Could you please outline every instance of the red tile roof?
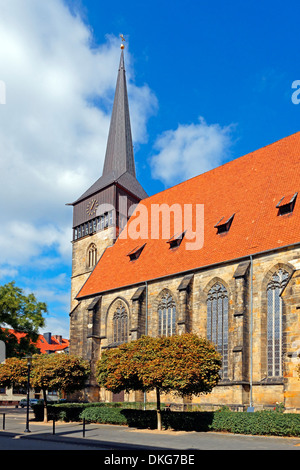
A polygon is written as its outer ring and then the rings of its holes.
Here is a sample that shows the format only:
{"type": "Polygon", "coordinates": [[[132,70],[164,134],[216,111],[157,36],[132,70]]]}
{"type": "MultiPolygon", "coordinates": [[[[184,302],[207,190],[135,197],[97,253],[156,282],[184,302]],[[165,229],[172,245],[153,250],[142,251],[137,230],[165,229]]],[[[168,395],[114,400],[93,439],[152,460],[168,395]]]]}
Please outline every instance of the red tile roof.
{"type": "Polygon", "coordinates": [[[51,342],[50,344],[48,343],[43,335],[39,335],[38,342],[37,340],[36,347],[41,350],[39,351],[42,353],[46,353],[47,351],[54,352],[62,351],[67,348],[69,347],[69,340],[56,336],[58,335],[51,336],[51,342]]]}
{"type": "MultiPolygon", "coordinates": [[[[69,347],[69,340],[61,337],[57,335],[51,336],[51,343],[49,344],[46,339],[43,335],[39,335],[38,339],[35,345],[40,351],[43,354],[49,351],[54,352],[62,351],[69,347]]],[[[10,334],[14,334],[19,341],[21,338],[26,336],[26,333],[18,332],[15,331],[11,329],[7,329],[10,334]]]]}
{"type": "MultiPolygon", "coordinates": [[[[140,239],[123,239],[119,237],[114,245],[106,250],[88,279],[78,294],[77,299],[110,290],[173,274],[248,256],[247,255],[282,247],[300,242],[300,131],[277,142],[225,164],[141,201],[127,225],[128,231],[137,221],[136,217],[143,208],[150,213],[154,204],[181,205],[192,204],[195,209],[196,204],[204,204],[204,246],[196,250],[187,249],[188,238],[192,230],[188,230],[179,247],[171,250],[167,241],[174,233],[155,239],[145,236],[140,239]],[[279,216],[276,206],[282,197],[299,193],[292,215],[279,216]],[[215,227],[223,216],[225,221],[235,213],[229,232],[218,235],[215,227]],[[127,253],[146,242],[145,247],[137,260],[131,262],[127,253]]],[[[148,226],[143,226],[151,233],[151,217],[148,226]]]]}

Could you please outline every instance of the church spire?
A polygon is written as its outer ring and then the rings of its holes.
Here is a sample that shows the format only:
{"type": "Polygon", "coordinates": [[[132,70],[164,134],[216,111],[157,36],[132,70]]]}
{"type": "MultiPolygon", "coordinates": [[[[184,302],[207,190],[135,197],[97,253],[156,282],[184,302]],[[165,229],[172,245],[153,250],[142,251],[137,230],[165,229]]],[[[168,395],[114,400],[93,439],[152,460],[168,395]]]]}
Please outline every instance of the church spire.
{"type": "Polygon", "coordinates": [[[116,87],[113,107],[108,138],[105,158],[103,170],[103,177],[113,174],[116,179],[126,172],[130,173],[134,177],[136,177],[131,129],[129,109],[124,58],[124,47],[122,43],[121,50],[121,54],[116,87]]]}
{"type": "MultiPolygon", "coordinates": [[[[122,42],[121,49],[121,54],[116,87],[107,145],[102,176],[71,205],[74,205],[114,184],[117,184],[139,201],[140,200],[149,197],[136,178],[135,165],[131,130],[129,108],[126,79],[124,60],[124,46],[122,42]]],[[[122,41],[125,41],[124,37],[121,35],[122,41]]]]}

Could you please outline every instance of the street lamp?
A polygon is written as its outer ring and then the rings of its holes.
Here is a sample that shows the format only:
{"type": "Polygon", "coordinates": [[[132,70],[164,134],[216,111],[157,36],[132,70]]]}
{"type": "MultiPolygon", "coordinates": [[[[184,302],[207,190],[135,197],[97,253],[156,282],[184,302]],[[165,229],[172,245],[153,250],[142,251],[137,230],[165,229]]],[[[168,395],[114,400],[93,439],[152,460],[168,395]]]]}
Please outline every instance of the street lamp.
{"type": "Polygon", "coordinates": [[[27,403],[26,422],[26,430],[25,428],[24,432],[30,432],[29,427],[29,401],[30,383],[30,374],[31,362],[32,358],[31,356],[27,356],[27,378],[27,403]]]}

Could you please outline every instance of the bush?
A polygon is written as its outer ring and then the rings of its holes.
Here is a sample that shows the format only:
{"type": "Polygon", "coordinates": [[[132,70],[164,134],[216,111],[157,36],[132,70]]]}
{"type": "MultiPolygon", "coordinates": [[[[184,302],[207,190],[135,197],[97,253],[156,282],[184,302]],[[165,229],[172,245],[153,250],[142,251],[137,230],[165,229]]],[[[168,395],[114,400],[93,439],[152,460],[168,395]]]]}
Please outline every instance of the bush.
{"type": "Polygon", "coordinates": [[[200,412],[197,411],[193,412],[164,412],[162,415],[162,423],[165,428],[170,428],[175,430],[192,431],[205,432],[211,430],[211,428],[214,416],[214,412],[200,412]]]}
{"type": "Polygon", "coordinates": [[[114,424],[123,425],[128,423],[125,417],[122,413],[123,410],[119,408],[99,407],[91,407],[87,408],[81,412],[80,417],[81,421],[84,417],[88,422],[107,424],[114,424]]]}
{"type": "MultiPolygon", "coordinates": [[[[287,414],[265,411],[252,413],[242,412],[233,412],[225,410],[224,411],[208,412],[176,412],[162,411],[162,425],[165,429],[169,429],[185,431],[196,431],[200,432],[213,431],[225,431],[238,434],[267,435],[290,436],[300,436],[300,414],[287,414]]],[[[156,428],[156,411],[128,410],[122,410],[129,426],[140,428],[156,428]]]]}
{"type": "MultiPolygon", "coordinates": [[[[76,421],[81,421],[80,416],[83,410],[87,408],[91,408],[95,407],[100,408],[135,408],[144,409],[144,403],[140,402],[115,402],[111,403],[103,402],[94,402],[92,403],[72,403],[50,404],[49,402],[47,406],[48,410],[48,419],[51,420],[53,419],[60,420],[67,422],[76,421]]],[[[44,406],[41,404],[33,406],[33,410],[35,415],[35,421],[43,421],[44,417],[44,406]]],[[[146,408],[155,408],[155,403],[146,402],[146,408]]]]}
{"type": "MultiPolygon", "coordinates": [[[[50,420],[54,419],[57,420],[61,420],[66,422],[75,421],[80,421],[80,415],[84,408],[97,406],[99,407],[105,404],[101,403],[67,403],[63,404],[47,404],[48,414],[48,419],[50,420]]],[[[35,405],[32,407],[34,412],[36,422],[37,421],[42,421],[44,418],[44,404],[40,405],[35,405]]]]}
{"type": "MultiPolygon", "coordinates": [[[[184,431],[196,431],[200,432],[213,431],[222,431],[239,434],[286,436],[300,437],[300,414],[284,413],[279,413],[275,411],[260,411],[252,413],[244,412],[234,412],[226,410],[222,410],[213,412],[197,411],[187,412],[171,411],[161,410],[163,428],[184,431]]],[[[118,404],[102,403],[78,403],[76,404],[57,404],[48,406],[48,415],[50,419],[69,421],[82,421],[83,418],[90,422],[116,424],[122,425],[126,424],[131,427],[157,429],[157,419],[156,410],[148,410],[124,408],[125,405],[133,406],[129,404],[122,403],[118,404]]],[[[33,407],[36,419],[43,420],[43,405],[36,405],[33,407]]]]}
{"type": "Polygon", "coordinates": [[[259,411],[261,412],[249,413],[235,413],[231,412],[227,413],[214,413],[214,417],[212,427],[214,431],[226,431],[234,433],[250,434],[255,435],[266,435],[289,436],[300,436],[300,415],[291,413],[287,414],[268,411],[259,411]]]}
{"type": "MultiPolygon", "coordinates": [[[[148,428],[153,429],[157,429],[157,414],[156,410],[144,410],[126,409],[122,409],[122,413],[126,420],[128,426],[142,429],[146,429],[148,428]]],[[[162,414],[163,416],[163,411],[162,414]]]]}

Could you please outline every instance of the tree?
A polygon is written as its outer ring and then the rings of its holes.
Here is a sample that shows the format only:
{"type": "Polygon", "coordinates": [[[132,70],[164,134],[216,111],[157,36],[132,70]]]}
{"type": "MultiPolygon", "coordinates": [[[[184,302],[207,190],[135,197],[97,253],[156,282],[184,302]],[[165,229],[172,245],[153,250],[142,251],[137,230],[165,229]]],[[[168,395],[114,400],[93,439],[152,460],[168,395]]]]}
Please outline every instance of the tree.
{"type": "Polygon", "coordinates": [[[0,339],[6,343],[6,353],[7,357],[22,357],[26,355],[30,355],[37,352],[37,350],[34,345],[38,338],[38,329],[44,326],[45,322],[43,315],[47,313],[47,305],[43,302],[39,302],[33,294],[25,295],[22,289],[16,286],[13,281],[3,286],[0,286],[0,339]],[[24,336],[18,339],[15,335],[8,331],[8,327],[19,333],[25,333],[24,336]]]}
{"type": "Polygon", "coordinates": [[[43,393],[44,405],[44,421],[48,421],[46,392],[53,390],[67,393],[71,393],[83,389],[90,374],[89,362],[76,356],[61,354],[35,355],[32,363],[33,369],[31,384],[33,388],[41,389],[43,393]]]}
{"type": "Polygon", "coordinates": [[[147,391],[156,390],[157,406],[157,417],[158,429],[161,429],[160,394],[172,392],[182,397],[210,393],[220,378],[219,372],[222,364],[220,355],[212,344],[205,339],[200,338],[194,334],[184,334],[174,336],[153,338],[148,336],[144,336],[137,340],[103,352],[101,358],[97,364],[96,376],[100,385],[115,393],[122,391],[138,390],[147,391]]]}
{"type": "Polygon", "coordinates": [[[17,358],[9,358],[4,363],[0,364],[0,386],[5,387],[9,387],[13,386],[20,387],[25,387],[27,383],[27,373],[28,369],[26,360],[17,358]]]}
{"type": "MultiPolygon", "coordinates": [[[[75,356],[63,354],[43,354],[39,355],[34,355],[32,359],[30,375],[30,387],[42,390],[44,401],[44,421],[48,421],[46,392],[53,390],[66,393],[71,393],[84,387],[90,373],[89,362],[75,356]]],[[[27,363],[27,359],[9,358],[4,364],[0,364],[0,386],[9,387],[14,386],[25,386],[27,383],[27,374],[28,370],[27,363]]]]}

